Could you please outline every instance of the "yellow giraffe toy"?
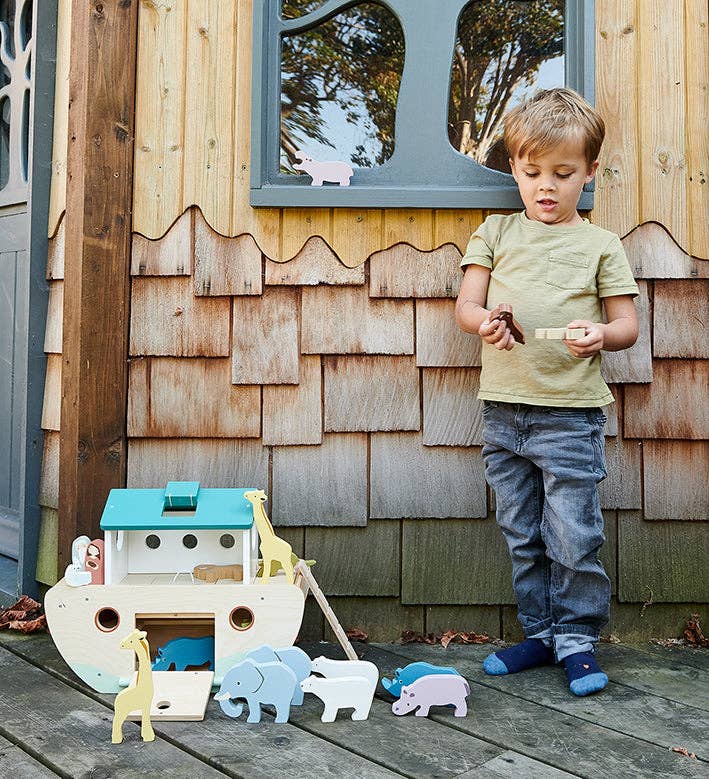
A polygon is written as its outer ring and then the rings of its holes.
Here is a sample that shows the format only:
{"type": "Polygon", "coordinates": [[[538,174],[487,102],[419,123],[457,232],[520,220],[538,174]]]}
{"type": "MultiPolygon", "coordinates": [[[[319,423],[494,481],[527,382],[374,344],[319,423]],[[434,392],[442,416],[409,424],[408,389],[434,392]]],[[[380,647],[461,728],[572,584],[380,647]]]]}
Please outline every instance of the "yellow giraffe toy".
{"type": "Polygon", "coordinates": [[[268,583],[270,575],[274,572],[272,568],[272,563],[278,563],[284,570],[289,583],[294,583],[293,556],[292,547],[284,540],[275,535],[273,528],[263,506],[268,497],[263,490],[252,490],[244,493],[244,497],[252,504],[254,519],[260,539],[260,551],[263,562],[261,576],[262,583],[268,583]]]}
{"type": "Polygon", "coordinates": [[[138,657],[138,671],[135,685],[119,692],[114,703],[114,715],[112,733],[112,743],[117,744],[123,741],[122,727],[130,712],[137,710],[141,711],[141,736],[144,741],[153,741],[155,736],[150,719],[150,713],[154,692],[149,644],[146,638],[147,633],[136,629],[122,640],[120,645],[121,649],[132,649],[138,657]]]}

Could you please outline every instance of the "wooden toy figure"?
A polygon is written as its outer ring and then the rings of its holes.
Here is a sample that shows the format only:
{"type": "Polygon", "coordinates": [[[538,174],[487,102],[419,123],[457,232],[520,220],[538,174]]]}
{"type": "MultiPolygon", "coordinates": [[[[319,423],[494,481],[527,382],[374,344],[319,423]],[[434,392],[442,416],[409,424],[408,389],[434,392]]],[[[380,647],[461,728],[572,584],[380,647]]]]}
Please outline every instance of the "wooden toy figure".
{"type": "Polygon", "coordinates": [[[333,161],[323,162],[315,160],[311,157],[301,151],[297,151],[294,156],[301,161],[293,165],[293,169],[303,171],[312,177],[311,186],[322,186],[323,182],[336,183],[341,186],[349,186],[353,171],[352,167],[346,163],[341,161],[333,161]]]}
{"type": "Polygon", "coordinates": [[[510,304],[500,303],[496,308],[491,311],[489,317],[490,321],[500,320],[506,323],[516,343],[525,345],[525,339],[524,334],[519,324],[513,317],[512,307],[510,304]]]}
{"type": "Polygon", "coordinates": [[[136,629],[120,642],[121,649],[131,649],[136,653],[138,660],[138,671],[136,680],[134,685],[118,693],[114,702],[114,715],[112,733],[112,743],[117,744],[123,742],[122,726],[129,714],[138,709],[141,713],[141,736],[144,741],[153,741],[155,736],[150,719],[150,713],[154,692],[150,655],[150,650],[145,631],[140,631],[136,629]]]}
{"type": "Polygon", "coordinates": [[[467,705],[466,698],[470,693],[469,683],[461,676],[456,674],[437,674],[420,677],[412,684],[401,689],[401,697],[392,704],[392,712],[400,716],[415,710],[415,716],[423,717],[428,715],[431,706],[440,706],[455,705],[455,717],[464,717],[467,713],[467,705]]]}
{"type": "Polygon", "coordinates": [[[244,493],[244,497],[252,504],[254,521],[260,537],[260,551],[263,561],[263,565],[261,577],[262,583],[268,583],[271,573],[273,561],[278,562],[285,572],[288,583],[292,584],[294,580],[294,567],[292,561],[292,546],[276,535],[262,504],[267,500],[267,496],[263,490],[253,490],[244,493]]]}
{"type": "Polygon", "coordinates": [[[324,678],[312,675],[300,683],[301,689],[305,692],[312,693],[322,700],[324,704],[324,710],[320,720],[324,723],[335,721],[339,708],[355,708],[350,718],[355,721],[367,720],[374,693],[374,687],[369,679],[363,676],[355,676],[324,678]]]}

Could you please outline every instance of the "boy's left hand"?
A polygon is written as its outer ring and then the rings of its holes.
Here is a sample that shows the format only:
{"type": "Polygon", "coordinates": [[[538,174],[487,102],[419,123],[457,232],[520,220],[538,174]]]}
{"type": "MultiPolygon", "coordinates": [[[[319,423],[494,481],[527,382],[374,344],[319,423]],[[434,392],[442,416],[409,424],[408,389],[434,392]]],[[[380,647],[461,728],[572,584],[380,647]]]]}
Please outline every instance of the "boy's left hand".
{"type": "Polygon", "coordinates": [[[602,323],[596,323],[586,320],[575,320],[566,325],[567,328],[584,328],[586,335],[580,339],[574,340],[563,339],[563,342],[572,356],[579,358],[589,358],[595,356],[603,348],[605,336],[605,325],[602,323]]]}

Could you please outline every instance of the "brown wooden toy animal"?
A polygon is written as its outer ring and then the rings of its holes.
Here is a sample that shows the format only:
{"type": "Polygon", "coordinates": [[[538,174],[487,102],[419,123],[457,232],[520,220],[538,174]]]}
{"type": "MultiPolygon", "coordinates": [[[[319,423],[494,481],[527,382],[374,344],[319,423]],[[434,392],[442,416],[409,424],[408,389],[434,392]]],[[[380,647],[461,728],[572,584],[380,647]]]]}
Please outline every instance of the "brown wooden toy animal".
{"type": "Polygon", "coordinates": [[[521,344],[525,344],[525,336],[520,326],[513,317],[511,304],[501,303],[490,312],[489,321],[500,320],[506,323],[512,335],[517,343],[521,344]]]}
{"type": "Polygon", "coordinates": [[[195,579],[203,580],[208,583],[215,583],[221,579],[227,579],[237,581],[243,581],[243,566],[238,564],[215,565],[213,564],[201,564],[193,567],[193,575],[195,579]]]}

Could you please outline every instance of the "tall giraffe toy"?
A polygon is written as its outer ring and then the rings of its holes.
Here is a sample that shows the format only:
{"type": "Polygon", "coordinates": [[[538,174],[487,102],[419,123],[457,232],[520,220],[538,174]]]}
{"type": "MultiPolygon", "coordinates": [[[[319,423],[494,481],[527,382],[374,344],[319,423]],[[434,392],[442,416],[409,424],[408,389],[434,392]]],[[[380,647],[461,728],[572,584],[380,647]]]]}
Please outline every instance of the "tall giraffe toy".
{"type": "Polygon", "coordinates": [[[260,551],[263,562],[261,578],[262,583],[267,583],[272,572],[272,563],[277,562],[283,569],[290,584],[294,583],[293,556],[292,547],[284,540],[278,537],[275,533],[263,505],[268,497],[262,489],[244,492],[244,497],[252,504],[254,520],[260,539],[260,551]]]}
{"type": "Polygon", "coordinates": [[[120,648],[125,649],[131,649],[136,653],[138,660],[138,671],[135,685],[119,692],[114,703],[114,715],[112,733],[112,743],[117,744],[123,741],[122,727],[126,719],[131,712],[137,710],[141,711],[141,736],[143,741],[153,741],[155,736],[150,719],[150,711],[154,694],[149,644],[146,638],[147,633],[136,629],[121,641],[120,648]]]}

